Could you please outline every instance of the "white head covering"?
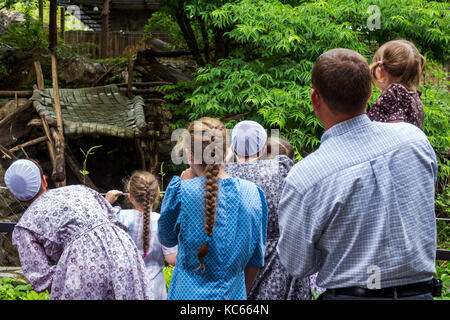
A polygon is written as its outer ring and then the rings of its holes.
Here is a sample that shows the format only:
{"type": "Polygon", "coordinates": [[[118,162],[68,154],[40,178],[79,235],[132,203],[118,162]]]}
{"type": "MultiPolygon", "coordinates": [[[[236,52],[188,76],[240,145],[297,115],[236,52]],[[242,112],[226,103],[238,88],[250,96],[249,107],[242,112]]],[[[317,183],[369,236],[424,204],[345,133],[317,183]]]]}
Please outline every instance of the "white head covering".
{"type": "Polygon", "coordinates": [[[36,196],[40,189],[41,185],[41,174],[39,169],[36,164],[29,160],[22,159],[14,162],[6,171],[4,178],[5,183],[9,190],[14,194],[16,198],[22,201],[26,201],[31,199],[36,196]]]}
{"type": "Polygon", "coordinates": [[[236,155],[243,157],[244,156],[249,157],[255,155],[263,149],[266,143],[267,139],[267,134],[265,129],[258,123],[254,121],[246,120],[240,122],[233,128],[232,133],[232,143],[233,149],[236,155]]]}

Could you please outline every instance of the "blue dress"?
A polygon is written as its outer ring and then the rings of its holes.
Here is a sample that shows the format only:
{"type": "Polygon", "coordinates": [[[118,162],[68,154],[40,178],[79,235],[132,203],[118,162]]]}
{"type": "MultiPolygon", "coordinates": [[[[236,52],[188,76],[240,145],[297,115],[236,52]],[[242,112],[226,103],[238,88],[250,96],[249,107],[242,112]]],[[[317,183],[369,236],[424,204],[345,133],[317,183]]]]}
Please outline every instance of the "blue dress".
{"type": "Polygon", "coordinates": [[[266,241],[267,221],[268,210],[263,191],[252,182],[234,177],[224,179],[218,178],[219,190],[217,198],[216,217],[213,234],[209,244],[209,250],[204,259],[205,271],[201,268],[194,272],[199,265],[197,254],[199,249],[206,240],[207,236],[204,229],[205,211],[205,176],[182,181],[180,177],[174,176],[171,181],[166,191],[162,205],[160,218],[158,222],[159,238],[162,245],[169,247],[178,246],[178,252],[176,264],[168,292],[168,300],[246,300],[246,293],[244,271],[245,266],[263,267],[266,241]]]}

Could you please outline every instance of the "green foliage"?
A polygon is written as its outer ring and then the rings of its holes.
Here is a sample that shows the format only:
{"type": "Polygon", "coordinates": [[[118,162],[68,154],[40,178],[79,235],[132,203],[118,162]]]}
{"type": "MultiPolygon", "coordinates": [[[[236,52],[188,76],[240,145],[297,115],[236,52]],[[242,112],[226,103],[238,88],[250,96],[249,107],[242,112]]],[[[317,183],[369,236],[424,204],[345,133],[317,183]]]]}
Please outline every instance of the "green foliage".
{"type": "Polygon", "coordinates": [[[436,277],[442,280],[443,284],[442,293],[441,297],[437,297],[433,299],[438,300],[450,300],[450,264],[446,261],[441,261],[436,263],[436,272],[435,277],[436,277]]]}
{"type": "Polygon", "coordinates": [[[164,11],[158,11],[153,13],[151,17],[148,21],[144,28],[144,33],[143,40],[151,39],[153,36],[153,32],[159,31],[163,30],[168,33],[169,38],[169,42],[177,47],[181,47],[185,45],[183,37],[179,26],[173,19],[171,15],[164,11]]]}
{"type": "Polygon", "coordinates": [[[171,279],[174,271],[174,267],[170,265],[167,266],[163,268],[163,272],[165,280],[166,286],[166,290],[168,290],[170,285],[171,279]]]}
{"type": "MultiPolygon", "coordinates": [[[[191,97],[185,100],[192,106],[191,120],[206,115],[237,121],[244,118],[258,120],[268,128],[279,128],[281,134],[287,137],[295,147],[297,161],[318,147],[323,130],[312,109],[310,99],[310,82],[313,63],[320,54],[332,48],[345,47],[361,53],[370,61],[375,50],[386,41],[401,37],[414,41],[423,54],[438,61],[446,61],[448,57],[449,24],[444,21],[449,18],[445,3],[422,1],[352,1],[348,0],[312,1],[283,1],[242,0],[227,2],[206,14],[215,28],[230,30],[224,34],[237,44],[227,59],[219,60],[217,64],[199,68],[194,83],[195,89],[191,97]],[[378,5],[381,15],[380,29],[370,31],[367,23],[373,13],[367,10],[372,5],[378,5]],[[289,5],[301,3],[295,7],[289,5]]],[[[379,91],[375,90],[371,102],[377,98],[379,91]]]]}
{"type": "Polygon", "coordinates": [[[25,281],[18,279],[14,279],[7,277],[3,277],[0,281],[0,300],[49,300],[49,292],[47,291],[40,293],[34,292],[32,286],[25,281]]]}
{"type": "Polygon", "coordinates": [[[83,163],[83,169],[79,171],[83,176],[84,179],[83,184],[86,184],[86,176],[89,175],[89,171],[87,171],[87,160],[89,155],[93,155],[96,154],[92,151],[98,148],[102,147],[102,145],[97,145],[99,146],[94,146],[87,150],[87,152],[80,148],[80,150],[84,156],[85,157],[83,163]]]}
{"type": "Polygon", "coordinates": [[[5,34],[1,36],[1,41],[5,44],[15,47],[26,48],[32,48],[37,47],[48,48],[48,30],[43,31],[42,24],[38,21],[34,20],[31,16],[31,7],[27,5],[24,15],[24,22],[20,24],[12,23],[7,30],[5,34]]]}

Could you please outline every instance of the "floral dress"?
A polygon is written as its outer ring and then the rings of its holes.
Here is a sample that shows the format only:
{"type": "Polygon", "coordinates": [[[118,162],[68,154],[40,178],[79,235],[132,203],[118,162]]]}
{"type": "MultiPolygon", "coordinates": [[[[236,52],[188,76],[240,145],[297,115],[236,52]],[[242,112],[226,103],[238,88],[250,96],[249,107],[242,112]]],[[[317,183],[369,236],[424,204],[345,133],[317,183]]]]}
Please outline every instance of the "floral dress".
{"type": "Polygon", "coordinates": [[[135,300],[150,299],[149,287],[146,277],[144,263],[133,241],[123,229],[124,227],[117,219],[110,204],[98,192],[81,185],[73,185],[50,190],[38,197],[24,213],[13,232],[13,244],[17,247],[24,275],[36,291],[51,290],[50,299],[90,300],[117,299],[135,300]]]}
{"type": "Polygon", "coordinates": [[[389,86],[374,103],[371,107],[367,115],[373,121],[385,122],[398,121],[402,121],[410,123],[420,128],[422,128],[424,117],[424,109],[423,104],[420,98],[420,92],[409,92],[403,85],[394,83],[389,86]]]}
{"type": "MultiPolygon", "coordinates": [[[[167,293],[163,271],[164,265],[164,255],[172,254],[177,252],[177,246],[170,248],[161,245],[158,239],[158,222],[160,215],[154,212],[151,212],[150,217],[149,249],[144,258],[144,262],[146,267],[146,276],[150,286],[151,300],[165,300],[167,297],[167,293]]],[[[123,210],[119,207],[113,207],[117,212],[118,220],[128,228],[128,233],[135,243],[140,254],[143,255],[143,213],[134,209],[129,209],[123,210]]]]}
{"type": "Polygon", "coordinates": [[[227,163],[223,169],[230,175],[251,181],[261,187],[265,194],[269,211],[268,213],[267,242],[264,268],[261,269],[248,295],[248,299],[255,300],[311,300],[312,296],[310,288],[310,282],[309,278],[298,279],[291,277],[281,263],[276,249],[279,237],[278,212],[278,206],[285,179],[289,171],[294,164],[292,160],[283,154],[272,159],[266,160],[258,160],[247,162],[227,163]]]}
{"type": "Polygon", "coordinates": [[[168,300],[246,300],[246,291],[244,270],[246,266],[260,267],[264,266],[264,254],[266,241],[267,213],[267,207],[263,191],[253,183],[235,177],[224,179],[218,178],[218,193],[214,229],[212,237],[208,238],[204,230],[205,210],[205,188],[206,180],[204,176],[185,180],[175,175],[171,181],[166,191],[162,205],[160,218],[158,223],[160,244],[170,247],[178,244],[178,251],[176,264],[169,288],[168,300]],[[209,249],[204,259],[205,269],[201,268],[197,269],[199,263],[197,255],[198,251],[206,240],[209,245],[209,249]]]}

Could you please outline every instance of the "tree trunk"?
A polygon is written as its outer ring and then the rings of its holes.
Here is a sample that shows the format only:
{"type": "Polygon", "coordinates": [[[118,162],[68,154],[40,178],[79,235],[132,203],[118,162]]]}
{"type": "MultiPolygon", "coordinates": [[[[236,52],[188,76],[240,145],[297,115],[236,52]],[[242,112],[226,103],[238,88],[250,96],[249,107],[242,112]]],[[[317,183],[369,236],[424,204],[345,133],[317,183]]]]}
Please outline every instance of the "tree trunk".
{"type": "Polygon", "coordinates": [[[210,51],[209,39],[208,34],[204,20],[200,17],[198,17],[198,20],[200,24],[202,36],[204,44],[204,52],[206,63],[207,63],[211,62],[210,51]]]}
{"type": "Polygon", "coordinates": [[[200,53],[199,47],[197,42],[189,20],[187,17],[184,8],[179,8],[176,12],[176,19],[185,40],[191,52],[194,59],[200,67],[205,66],[205,62],[203,58],[200,53]]]}
{"type": "Polygon", "coordinates": [[[193,79],[180,71],[174,68],[160,64],[153,55],[154,52],[150,50],[142,50],[137,52],[137,57],[135,61],[135,69],[147,77],[155,81],[165,81],[175,83],[179,81],[190,81],[193,79]]]}
{"type": "Polygon", "coordinates": [[[60,38],[64,40],[65,38],[65,8],[63,7],[61,7],[60,18],[60,38]]]}
{"type": "Polygon", "coordinates": [[[226,57],[225,40],[223,34],[223,30],[216,28],[214,28],[214,32],[215,50],[215,61],[226,57]]]}
{"type": "Polygon", "coordinates": [[[49,27],[49,49],[53,52],[57,45],[57,0],[50,0],[50,11],[49,18],[50,16],[49,27]]]}
{"type": "Polygon", "coordinates": [[[103,4],[103,8],[101,13],[102,21],[102,25],[101,46],[101,56],[102,58],[106,58],[108,54],[109,32],[109,20],[110,4],[110,0],[104,0],[103,4]]]}
{"type": "Polygon", "coordinates": [[[39,22],[40,22],[42,26],[43,24],[43,0],[39,0],[38,3],[39,18],[39,22]]]}

